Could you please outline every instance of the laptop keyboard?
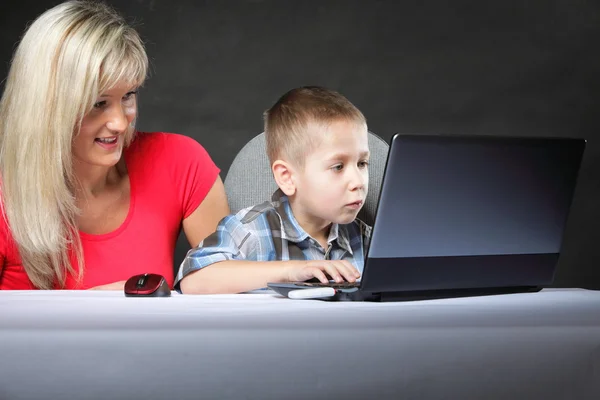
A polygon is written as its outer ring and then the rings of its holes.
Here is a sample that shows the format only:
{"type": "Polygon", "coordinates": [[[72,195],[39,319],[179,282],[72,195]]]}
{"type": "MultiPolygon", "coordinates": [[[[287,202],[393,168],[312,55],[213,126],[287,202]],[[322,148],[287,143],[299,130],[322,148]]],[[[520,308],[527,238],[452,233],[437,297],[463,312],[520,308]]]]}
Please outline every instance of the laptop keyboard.
{"type": "Polygon", "coordinates": [[[319,282],[298,282],[295,284],[299,286],[318,287],[324,287],[341,288],[339,289],[348,288],[355,288],[360,286],[360,282],[339,282],[341,283],[334,282],[330,282],[326,284],[319,282]]]}

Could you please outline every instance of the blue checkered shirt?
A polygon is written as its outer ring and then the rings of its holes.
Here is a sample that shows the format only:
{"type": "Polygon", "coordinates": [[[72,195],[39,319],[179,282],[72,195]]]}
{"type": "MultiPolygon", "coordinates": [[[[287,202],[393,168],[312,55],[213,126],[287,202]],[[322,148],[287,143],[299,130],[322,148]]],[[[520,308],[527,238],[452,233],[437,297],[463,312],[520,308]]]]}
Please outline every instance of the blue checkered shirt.
{"type": "Polygon", "coordinates": [[[324,248],[301,228],[293,214],[287,197],[279,190],[274,193],[271,201],[241,210],[236,214],[225,217],[219,224],[216,231],[208,237],[197,247],[189,251],[179,270],[175,282],[176,287],[186,275],[217,262],[228,260],[272,261],[305,260],[346,260],[353,264],[362,275],[364,263],[364,256],[370,240],[371,228],[358,219],[347,225],[332,224],[327,241],[328,247],[324,248]]]}

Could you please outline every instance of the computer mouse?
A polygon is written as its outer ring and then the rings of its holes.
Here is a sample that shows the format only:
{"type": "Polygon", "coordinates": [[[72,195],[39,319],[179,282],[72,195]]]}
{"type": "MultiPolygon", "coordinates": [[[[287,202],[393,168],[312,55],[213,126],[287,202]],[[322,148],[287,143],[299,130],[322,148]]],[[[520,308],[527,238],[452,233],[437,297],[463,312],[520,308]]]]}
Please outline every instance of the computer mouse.
{"type": "Polygon", "coordinates": [[[171,291],[165,278],[158,274],[148,273],[133,276],[127,280],[124,286],[124,290],[125,296],[150,297],[167,297],[171,295],[171,291]]]}

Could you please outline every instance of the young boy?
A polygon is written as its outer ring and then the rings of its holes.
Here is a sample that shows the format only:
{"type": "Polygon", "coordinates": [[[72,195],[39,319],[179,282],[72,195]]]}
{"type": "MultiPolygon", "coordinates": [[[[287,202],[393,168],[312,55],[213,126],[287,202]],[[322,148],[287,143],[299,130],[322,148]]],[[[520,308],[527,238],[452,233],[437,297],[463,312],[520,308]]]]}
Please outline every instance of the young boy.
{"type": "Polygon", "coordinates": [[[265,287],[268,282],[304,281],[314,277],[326,284],[330,278],[337,282],[358,280],[363,268],[364,254],[370,235],[370,228],[356,217],[366,198],[368,187],[368,167],[369,155],[367,125],[363,114],[343,96],[333,91],[318,87],[305,87],[292,90],[285,94],[264,114],[267,151],[275,180],[279,188],[272,197],[272,201],[242,210],[223,219],[215,232],[187,254],[176,278],[176,284],[183,293],[237,293],[265,287]]]}

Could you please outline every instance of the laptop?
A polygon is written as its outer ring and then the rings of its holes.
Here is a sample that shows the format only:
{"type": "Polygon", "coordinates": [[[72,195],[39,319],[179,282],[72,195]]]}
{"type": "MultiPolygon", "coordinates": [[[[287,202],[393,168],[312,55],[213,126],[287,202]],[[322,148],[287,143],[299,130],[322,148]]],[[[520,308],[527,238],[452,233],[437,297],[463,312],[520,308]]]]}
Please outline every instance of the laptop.
{"type": "Polygon", "coordinates": [[[538,291],[552,283],[561,247],[565,227],[586,142],[584,139],[557,138],[395,134],[391,140],[370,245],[366,253],[363,273],[360,282],[325,285],[315,282],[269,283],[268,287],[282,295],[294,298],[321,298],[325,300],[378,301],[410,300],[538,291]]]}

